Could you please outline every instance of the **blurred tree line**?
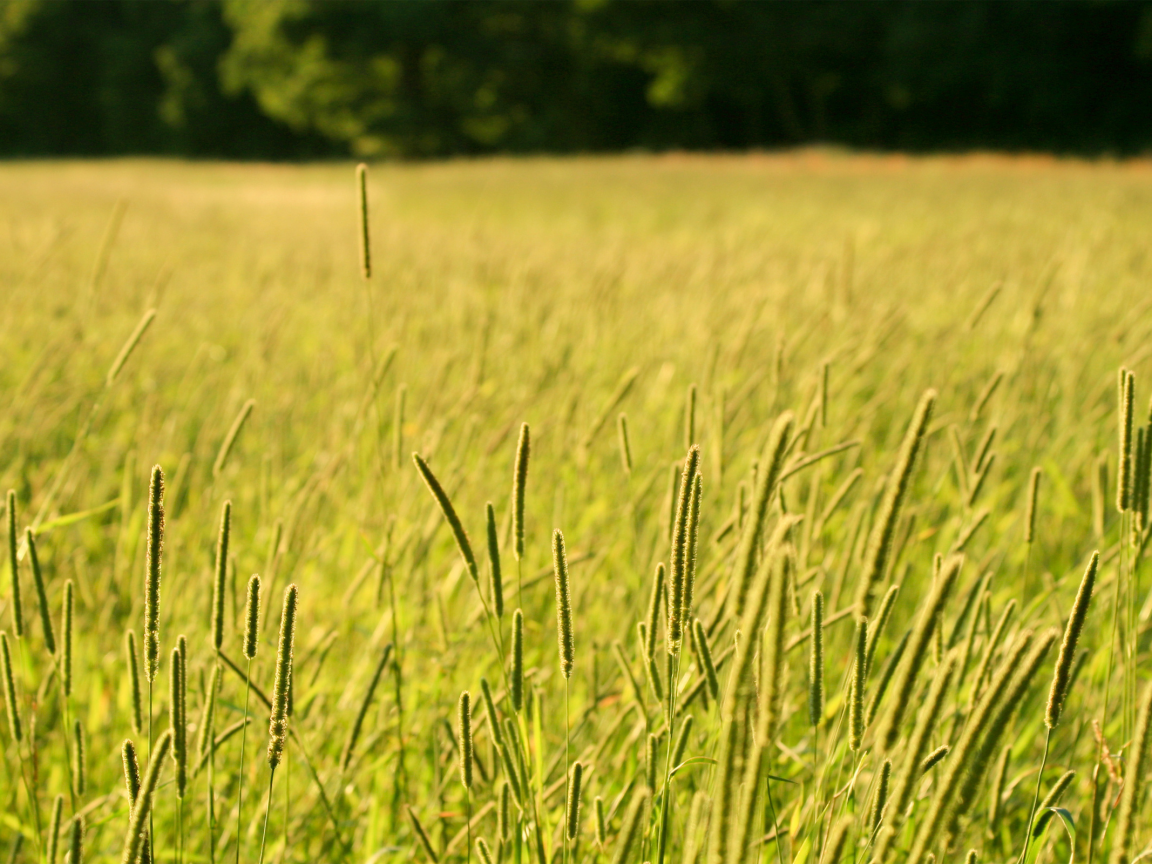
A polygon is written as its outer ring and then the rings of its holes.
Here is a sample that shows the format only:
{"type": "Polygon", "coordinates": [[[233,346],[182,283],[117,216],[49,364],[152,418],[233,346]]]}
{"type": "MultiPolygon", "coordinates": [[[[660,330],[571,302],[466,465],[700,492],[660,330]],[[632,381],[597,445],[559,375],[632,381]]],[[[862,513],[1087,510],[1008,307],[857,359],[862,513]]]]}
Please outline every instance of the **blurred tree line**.
{"type": "Polygon", "coordinates": [[[251,158],[305,158],[344,154],[417,157],[494,152],[771,147],[820,142],[867,148],[952,149],[978,147],[1120,154],[1146,151],[1152,143],[1152,4],[1111,0],[936,0],[871,0],[860,2],[753,0],[105,0],[0,0],[0,153],[11,155],[160,153],[251,158]]]}

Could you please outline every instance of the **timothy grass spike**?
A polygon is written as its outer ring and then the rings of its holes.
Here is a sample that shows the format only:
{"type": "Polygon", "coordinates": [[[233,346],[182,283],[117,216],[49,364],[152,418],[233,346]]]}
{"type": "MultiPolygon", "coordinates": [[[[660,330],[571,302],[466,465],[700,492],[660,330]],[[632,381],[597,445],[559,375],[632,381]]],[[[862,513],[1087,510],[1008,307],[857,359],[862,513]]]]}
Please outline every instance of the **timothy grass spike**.
{"type": "Polygon", "coordinates": [[[24,634],[21,591],[18,562],[18,540],[16,524],[16,496],[15,491],[10,489],[7,493],[6,500],[6,512],[8,555],[8,562],[10,581],[10,601],[13,624],[13,633],[17,639],[22,639],[24,634]]]}
{"type": "Polygon", "coordinates": [[[504,613],[504,601],[502,575],[499,549],[498,532],[495,513],[492,503],[488,502],[486,506],[487,538],[487,545],[491,585],[490,586],[494,612],[497,618],[502,618],[504,613]]]}
{"type": "Polygon", "coordinates": [[[514,553],[517,560],[521,561],[524,557],[525,541],[524,513],[526,487],[531,447],[530,431],[528,423],[522,423],[518,440],[514,468],[512,499],[514,553]]]}
{"type": "Polygon", "coordinates": [[[811,608],[811,627],[808,688],[809,688],[808,701],[809,723],[813,726],[818,726],[823,718],[825,698],[824,679],[824,636],[823,632],[824,610],[824,596],[819,590],[812,595],[811,608]]]}
{"type": "Polygon", "coordinates": [[[689,517],[697,472],[699,468],[700,448],[694,445],[689,448],[680,477],[680,486],[677,498],[672,539],[669,579],[667,649],[670,654],[678,654],[682,638],[684,615],[683,601],[688,549],[689,517]]]}
{"type": "Polygon", "coordinates": [[[225,619],[225,593],[228,568],[232,504],[230,500],[226,500],[222,506],[217,543],[213,586],[212,627],[213,645],[216,651],[220,651],[223,645],[225,619]]]}
{"type": "Polygon", "coordinates": [[[172,743],[172,730],[165,730],[155,742],[152,754],[137,796],[135,806],[130,813],[128,831],[123,850],[121,864],[139,864],[155,793],[158,784],[161,767],[167,756],[172,743]]]}
{"type": "Polygon", "coordinates": [[[73,629],[74,607],[74,587],[73,580],[69,579],[64,583],[61,619],[62,642],[60,670],[62,689],[65,697],[71,697],[73,690],[73,629]]]}
{"type": "Polygon", "coordinates": [[[575,840],[579,833],[579,822],[581,807],[581,792],[583,765],[579,760],[572,765],[571,777],[569,782],[566,806],[567,810],[567,837],[569,841],[575,840]]]}
{"type": "Polygon", "coordinates": [[[565,679],[571,678],[574,662],[574,644],[572,614],[568,567],[563,533],[557,528],[553,536],[553,549],[559,656],[561,673],[565,679]]]}
{"type": "Polygon", "coordinates": [[[258,650],[260,627],[260,595],[261,581],[259,575],[253,574],[248,581],[246,592],[245,619],[245,628],[243,638],[243,653],[246,659],[250,661],[255,658],[258,650]]]}
{"type": "Polygon", "coordinates": [[[54,801],[50,819],[47,839],[45,860],[47,864],[57,864],[62,815],[64,800],[63,795],[57,795],[54,801]]]}
{"type": "Polygon", "coordinates": [[[35,588],[37,593],[39,610],[45,646],[49,654],[55,656],[57,651],[54,629],[52,622],[46,588],[38,556],[34,532],[30,528],[25,531],[25,537],[35,588]]]}
{"type": "Polygon", "coordinates": [[[1075,658],[1077,644],[1088,612],[1099,564],[1099,551],[1092,554],[1083,577],[1065,629],[1055,668],[1046,708],[1045,723],[1049,729],[1055,728],[1059,723],[1070,685],[1072,669],[1075,658]]]}
{"type": "Polygon", "coordinates": [[[867,656],[866,651],[869,620],[864,617],[858,617],[856,621],[852,670],[849,694],[849,748],[854,754],[860,751],[865,730],[867,724],[864,709],[864,694],[866,682],[867,656]]]}
{"type": "Polygon", "coordinates": [[[137,645],[134,631],[130,629],[126,632],[125,641],[125,646],[131,702],[131,721],[133,730],[136,734],[140,734],[142,729],[143,711],[137,645]]]}
{"type": "Polygon", "coordinates": [[[618,440],[622,467],[627,475],[631,476],[633,468],[633,463],[631,446],[630,442],[627,418],[626,414],[622,412],[618,417],[618,440]]]}
{"type": "Polygon", "coordinates": [[[371,258],[369,220],[369,208],[367,184],[367,164],[361,163],[356,166],[356,175],[359,209],[359,243],[361,274],[364,279],[369,279],[371,275],[371,258]]]}
{"type": "Polygon", "coordinates": [[[1039,489],[1043,473],[1041,468],[1038,466],[1033,468],[1031,473],[1026,507],[1025,524],[1025,544],[1030,545],[1034,542],[1039,489]]]}
{"type": "Polygon", "coordinates": [[[439,506],[452,531],[461,556],[474,583],[479,583],[478,567],[466,532],[447,494],[423,458],[418,453],[413,453],[412,458],[419,472],[439,506]]]}
{"type": "Polygon", "coordinates": [[[275,680],[269,728],[268,764],[274,770],[281,760],[288,732],[288,699],[292,676],[293,651],[298,599],[298,587],[293,583],[285,589],[280,626],[275,675],[275,680]]]}
{"type": "Polygon", "coordinates": [[[523,654],[523,612],[518,608],[513,613],[511,656],[510,690],[509,695],[515,712],[519,713],[523,708],[523,685],[524,677],[523,654]]]}
{"type": "Polygon", "coordinates": [[[144,598],[144,654],[146,679],[151,685],[159,669],[159,622],[162,562],[164,539],[164,476],[160,465],[155,465],[151,471],[147,517],[145,600],[144,598]]]}

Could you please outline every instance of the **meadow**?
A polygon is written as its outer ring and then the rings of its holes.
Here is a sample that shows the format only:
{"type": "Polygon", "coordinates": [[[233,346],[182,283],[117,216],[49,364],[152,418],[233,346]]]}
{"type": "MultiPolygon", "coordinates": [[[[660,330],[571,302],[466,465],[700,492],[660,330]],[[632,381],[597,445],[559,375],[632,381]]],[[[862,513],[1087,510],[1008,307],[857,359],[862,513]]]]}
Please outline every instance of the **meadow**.
{"type": "Polygon", "coordinates": [[[1152,455],[1152,165],[1039,158],[866,156],[814,150],[778,155],[496,160],[370,166],[365,233],[355,165],[245,165],[137,160],[0,164],[0,490],[7,490],[0,601],[3,690],[0,849],[10,862],[448,862],[653,864],[1136,861],[1152,847],[1148,772],[1152,590],[1145,559],[1152,455]]]}

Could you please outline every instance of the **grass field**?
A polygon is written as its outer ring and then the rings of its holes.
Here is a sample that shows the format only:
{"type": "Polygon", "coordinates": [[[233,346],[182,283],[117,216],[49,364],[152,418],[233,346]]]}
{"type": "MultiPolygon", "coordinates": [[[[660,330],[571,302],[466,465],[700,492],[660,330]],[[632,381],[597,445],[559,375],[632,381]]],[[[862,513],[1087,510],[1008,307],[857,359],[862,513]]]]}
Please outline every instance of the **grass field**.
{"type": "Polygon", "coordinates": [[[354,166],[232,165],[137,161],[2,164],[0,169],[0,489],[14,489],[19,610],[4,562],[0,617],[11,657],[0,786],[0,848],[22,862],[62,861],[82,813],[85,861],[134,861],[121,743],[134,741],[142,770],[171,722],[170,654],[184,634],[187,787],[180,800],[174,759],[158,761],[149,853],[162,862],[454,861],[720,863],[951,860],[1133,862],[1152,842],[1148,773],[1151,583],[1146,564],[1152,350],[1152,166],[993,157],[916,159],[807,152],[779,156],[500,160],[370,168],[371,279],[362,278],[354,166]],[[151,466],[165,472],[163,570],[156,627],[159,669],[136,730],[125,632],[144,645],[151,466]],[[572,620],[572,676],[563,676],[555,581],[554,529],[563,531],[572,620]],[[471,540],[477,581],[411,456],[417,452],[440,481],[471,540]],[[284,758],[270,777],[266,701],[292,683],[284,758]],[[513,474],[522,422],[531,428],[521,556],[514,555],[513,474]],[[245,688],[245,585],[261,576],[259,646],[245,688]],[[293,663],[277,670],[284,590],[299,586],[293,663]],[[472,787],[461,784],[460,692],[471,693],[472,787]],[[1117,374],[1132,370],[1131,458],[1125,460],[1117,374]],[[495,616],[485,502],[501,557],[503,617],[495,616]],[[568,765],[582,763],[582,809],[565,832],[568,765]],[[1091,600],[1078,643],[1064,632],[1084,577],[1091,600]],[[511,662],[514,609],[523,610],[523,673],[511,662]],[[217,568],[223,502],[232,502],[226,567],[217,568]],[[110,373],[143,315],[156,313],[120,370],[110,373]],[[24,528],[32,528],[44,592],[39,593],[24,528]],[[622,456],[619,415],[626,414],[630,467],[622,456]],[[669,566],[664,592],[652,589],[658,561],[669,566]],[[923,758],[947,744],[950,752],[921,773],[923,758]],[[496,724],[480,691],[490,681],[496,724]],[[47,651],[44,603],[57,651],[47,651]]]}

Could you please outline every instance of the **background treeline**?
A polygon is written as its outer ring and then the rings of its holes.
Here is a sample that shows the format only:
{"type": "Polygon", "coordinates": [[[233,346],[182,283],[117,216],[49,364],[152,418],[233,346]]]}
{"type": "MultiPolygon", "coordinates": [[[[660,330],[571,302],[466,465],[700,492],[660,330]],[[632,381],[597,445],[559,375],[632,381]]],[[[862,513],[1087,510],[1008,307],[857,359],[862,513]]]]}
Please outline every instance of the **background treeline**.
{"type": "Polygon", "coordinates": [[[1152,141],[1152,3],[1075,0],[1057,4],[1014,0],[918,2],[751,2],[747,0],[478,0],[471,2],[436,0],[0,0],[0,154],[13,155],[156,153],[255,158],[302,158],[346,154],[414,157],[464,153],[768,147],[820,142],[868,148],[955,149],[976,147],[1126,154],[1144,152],[1152,141]]]}

